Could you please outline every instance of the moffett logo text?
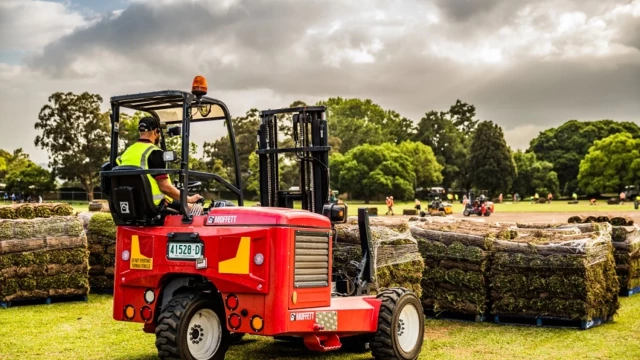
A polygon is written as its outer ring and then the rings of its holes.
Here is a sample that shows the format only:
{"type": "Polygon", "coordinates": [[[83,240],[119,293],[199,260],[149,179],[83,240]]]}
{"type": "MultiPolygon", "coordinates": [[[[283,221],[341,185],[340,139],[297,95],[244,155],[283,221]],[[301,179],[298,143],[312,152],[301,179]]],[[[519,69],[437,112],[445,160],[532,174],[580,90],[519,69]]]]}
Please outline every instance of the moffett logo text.
{"type": "Polygon", "coordinates": [[[207,222],[209,224],[231,224],[236,223],[237,216],[209,216],[207,222]]]}
{"type": "Polygon", "coordinates": [[[299,313],[292,313],[291,316],[291,321],[305,321],[314,320],[315,318],[315,313],[313,312],[301,312],[299,313]]]}

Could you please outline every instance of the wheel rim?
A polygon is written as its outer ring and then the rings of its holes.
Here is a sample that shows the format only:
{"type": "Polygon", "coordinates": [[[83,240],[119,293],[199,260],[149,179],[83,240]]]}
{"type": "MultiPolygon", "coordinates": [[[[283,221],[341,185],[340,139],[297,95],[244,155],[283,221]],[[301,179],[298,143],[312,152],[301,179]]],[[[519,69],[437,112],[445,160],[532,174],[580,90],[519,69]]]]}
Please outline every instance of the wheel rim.
{"type": "Polygon", "coordinates": [[[408,304],[403,307],[398,319],[397,329],[398,343],[400,347],[405,353],[409,353],[413,351],[419,340],[420,330],[420,319],[419,312],[413,304],[408,304]]]}
{"type": "Polygon", "coordinates": [[[220,345],[222,338],[222,328],[220,320],[213,310],[209,309],[201,309],[192,317],[189,323],[187,337],[188,348],[191,356],[197,360],[208,360],[216,353],[220,345]]]}

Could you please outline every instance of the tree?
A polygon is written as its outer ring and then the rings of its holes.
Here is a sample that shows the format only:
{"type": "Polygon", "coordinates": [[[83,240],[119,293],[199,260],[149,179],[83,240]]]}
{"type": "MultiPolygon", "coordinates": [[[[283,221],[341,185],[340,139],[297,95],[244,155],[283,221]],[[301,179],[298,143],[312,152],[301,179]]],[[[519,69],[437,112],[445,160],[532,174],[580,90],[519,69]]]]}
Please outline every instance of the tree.
{"type": "MultiPolygon", "coordinates": [[[[260,123],[259,112],[256,108],[248,110],[244,117],[237,117],[232,119],[232,125],[234,130],[239,159],[239,167],[244,185],[249,177],[249,156],[257,150],[257,132],[260,123]]],[[[233,156],[230,144],[229,136],[226,135],[221,138],[213,142],[205,142],[203,146],[204,151],[204,156],[203,160],[208,169],[212,169],[216,159],[220,159],[227,170],[227,177],[233,184],[235,181],[235,176],[233,156]]]]}
{"type": "Polygon", "coordinates": [[[89,201],[93,201],[93,191],[98,181],[99,168],[108,158],[110,148],[109,139],[109,123],[108,115],[100,113],[101,96],[85,92],[79,95],[71,93],[56,92],[48,98],[49,104],[44,105],[39,114],[39,120],[35,125],[35,130],[41,130],[43,134],[36,136],[35,145],[49,152],[49,165],[57,176],[70,181],[77,180],[88,193],[89,201]]]}
{"type": "Polygon", "coordinates": [[[473,184],[476,188],[488,190],[490,195],[496,195],[499,191],[504,191],[510,188],[515,177],[516,171],[513,159],[511,155],[511,151],[507,145],[501,127],[490,121],[482,121],[478,125],[474,133],[471,144],[469,160],[469,167],[470,174],[473,184]]]}
{"type": "Polygon", "coordinates": [[[345,153],[358,146],[364,144],[377,145],[387,142],[396,144],[410,138],[412,130],[412,121],[391,110],[385,110],[371,100],[349,99],[338,97],[317,103],[327,107],[327,113],[329,128],[329,143],[334,147],[339,144],[339,151],[345,153]],[[340,141],[331,138],[336,136],[340,141]]]}
{"type": "Polygon", "coordinates": [[[577,178],[580,170],[580,163],[596,140],[600,140],[614,134],[626,132],[635,138],[640,137],[640,127],[634,123],[628,122],[618,122],[610,120],[603,120],[587,122],[571,120],[556,128],[552,128],[544,131],[531,141],[528,152],[535,152],[539,160],[547,161],[554,164],[554,170],[558,176],[561,187],[567,195],[577,190],[578,186],[577,178]]]}
{"type": "Polygon", "coordinates": [[[10,172],[6,179],[6,188],[11,191],[26,192],[26,193],[47,191],[51,191],[55,189],[54,180],[50,172],[30,161],[27,166],[19,170],[10,172]]]}
{"type": "Polygon", "coordinates": [[[416,178],[412,161],[408,156],[400,152],[398,147],[390,144],[376,145],[365,144],[354,148],[344,155],[334,154],[330,163],[332,189],[348,192],[352,197],[364,199],[366,204],[377,195],[391,195],[398,199],[408,199],[413,197],[415,180],[416,178]],[[338,181],[334,180],[337,173],[338,181]]]}
{"type": "Polygon", "coordinates": [[[6,177],[10,171],[20,171],[29,165],[31,162],[28,155],[21,149],[23,148],[18,148],[11,153],[4,150],[0,149],[0,181],[5,181],[6,177]],[[2,168],[2,163],[4,163],[6,167],[2,168]]]}
{"type": "Polygon", "coordinates": [[[624,132],[615,134],[600,140],[595,141],[585,157],[580,163],[578,178],[580,188],[588,194],[596,194],[609,191],[613,191],[618,192],[623,191],[626,185],[635,184],[640,178],[640,139],[634,139],[631,134],[624,132]]]}
{"type": "Polygon", "coordinates": [[[431,148],[436,157],[438,163],[443,166],[442,173],[443,178],[442,183],[445,188],[450,188],[454,182],[460,180],[463,169],[466,165],[467,152],[464,146],[464,136],[457,128],[446,112],[442,112],[430,111],[421,119],[417,126],[417,130],[413,138],[431,148]]]}
{"type": "MultiPolygon", "coordinates": [[[[442,172],[444,168],[437,160],[434,153],[430,147],[420,142],[406,141],[399,144],[397,148],[401,154],[407,155],[411,159],[415,173],[416,183],[416,188],[433,186],[441,183],[443,179],[442,172]]],[[[393,146],[392,144],[388,143],[384,144],[387,148],[393,146]]]]}
{"type": "Polygon", "coordinates": [[[518,193],[525,197],[535,193],[544,194],[552,193],[553,194],[559,194],[559,186],[557,174],[553,170],[553,164],[545,161],[539,161],[534,153],[527,153],[519,150],[513,154],[514,161],[516,166],[517,174],[512,187],[514,193],[518,193]]]}

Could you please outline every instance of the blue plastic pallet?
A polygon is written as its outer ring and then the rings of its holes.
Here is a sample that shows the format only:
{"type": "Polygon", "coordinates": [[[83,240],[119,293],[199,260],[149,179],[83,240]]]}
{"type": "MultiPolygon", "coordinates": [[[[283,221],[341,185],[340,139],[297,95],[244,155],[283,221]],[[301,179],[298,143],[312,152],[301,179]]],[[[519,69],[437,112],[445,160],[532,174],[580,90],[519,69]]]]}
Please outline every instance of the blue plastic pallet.
{"type": "Polygon", "coordinates": [[[621,296],[631,296],[635,294],[640,294],[640,286],[621,292],[621,296]]]}
{"type": "Polygon", "coordinates": [[[431,311],[425,311],[425,317],[440,320],[448,320],[470,322],[483,322],[486,320],[486,316],[483,314],[469,314],[450,312],[447,311],[435,313],[432,309],[431,311]]]}
{"type": "Polygon", "coordinates": [[[502,325],[534,326],[543,327],[580,328],[578,329],[586,330],[603,324],[613,320],[613,317],[601,318],[595,318],[589,321],[583,320],[576,320],[560,318],[550,317],[517,316],[504,315],[494,315],[494,323],[502,325]]]}
{"type": "Polygon", "coordinates": [[[88,300],[88,295],[78,295],[74,296],[67,296],[51,297],[36,299],[31,299],[17,300],[5,302],[0,302],[0,308],[6,309],[15,306],[40,305],[45,304],[49,305],[53,303],[68,302],[80,301],[87,302],[88,300]]]}

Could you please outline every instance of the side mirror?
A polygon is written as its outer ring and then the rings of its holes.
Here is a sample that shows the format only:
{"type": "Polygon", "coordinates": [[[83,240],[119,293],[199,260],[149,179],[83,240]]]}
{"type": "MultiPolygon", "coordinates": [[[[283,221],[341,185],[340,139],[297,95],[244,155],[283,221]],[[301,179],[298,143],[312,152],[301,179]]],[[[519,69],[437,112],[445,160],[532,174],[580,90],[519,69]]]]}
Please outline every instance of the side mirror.
{"type": "Polygon", "coordinates": [[[329,218],[332,224],[346,223],[347,219],[347,204],[325,204],[323,207],[323,215],[329,218]]]}
{"type": "Polygon", "coordinates": [[[181,127],[179,126],[175,126],[167,129],[167,134],[169,137],[180,136],[181,134],[181,127]]]}
{"type": "Polygon", "coordinates": [[[176,152],[174,151],[164,151],[163,154],[163,160],[166,162],[175,162],[179,160],[179,159],[176,152]]]}

